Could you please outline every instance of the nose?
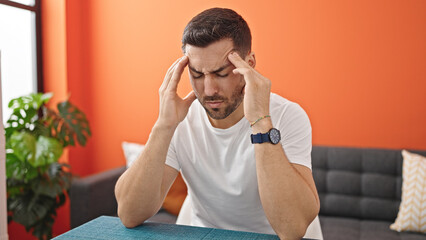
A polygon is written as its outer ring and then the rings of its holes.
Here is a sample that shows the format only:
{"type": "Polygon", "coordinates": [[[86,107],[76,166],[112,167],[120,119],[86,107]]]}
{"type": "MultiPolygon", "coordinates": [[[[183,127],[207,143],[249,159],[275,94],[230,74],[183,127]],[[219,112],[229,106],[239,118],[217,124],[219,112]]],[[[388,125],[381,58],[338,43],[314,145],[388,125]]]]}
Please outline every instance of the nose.
{"type": "Polygon", "coordinates": [[[211,74],[207,74],[205,75],[204,84],[204,91],[206,96],[212,96],[216,94],[219,90],[218,85],[215,78],[211,74]]]}

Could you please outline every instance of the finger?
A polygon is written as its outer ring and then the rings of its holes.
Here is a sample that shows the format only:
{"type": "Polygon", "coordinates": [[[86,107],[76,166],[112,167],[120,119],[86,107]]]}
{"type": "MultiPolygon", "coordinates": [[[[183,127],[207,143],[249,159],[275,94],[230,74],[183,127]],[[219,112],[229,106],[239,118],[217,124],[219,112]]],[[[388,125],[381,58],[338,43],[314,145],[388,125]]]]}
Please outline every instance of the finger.
{"type": "Polygon", "coordinates": [[[184,69],[188,63],[188,58],[189,57],[185,56],[177,63],[176,67],[170,80],[170,82],[168,86],[166,87],[169,89],[175,91],[177,90],[177,87],[184,69]]]}
{"type": "Polygon", "coordinates": [[[183,57],[179,58],[178,58],[169,68],[165,76],[162,84],[160,88],[161,89],[166,89],[170,81],[171,75],[173,74],[174,70],[176,67],[176,66],[182,58],[183,57]]]}
{"type": "Polygon", "coordinates": [[[160,89],[164,89],[167,88],[168,83],[169,84],[172,73],[173,75],[174,70],[176,67],[176,66],[183,57],[179,58],[170,66],[168,70],[161,86],[160,89]]]}
{"type": "Polygon", "coordinates": [[[233,73],[236,74],[240,74],[245,76],[246,75],[250,72],[250,69],[244,68],[235,68],[234,70],[233,68],[233,73]]]}
{"type": "Polygon", "coordinates": [[[237,52],[231,52],[228,56],[229,61],[237,68],[251,68],[251,66],[245,61],[241,58],[237,52]]]}
{"type": "Polygon", "coordinates": [[[262,75],[253,68],[247,64],[249,66],[245,67],[238,67],[232,70],[234,74],[239,74],[244,76],[245,80],[250,80],[250,79],[255,77],[256,78],[264,78],[262,75]]]}

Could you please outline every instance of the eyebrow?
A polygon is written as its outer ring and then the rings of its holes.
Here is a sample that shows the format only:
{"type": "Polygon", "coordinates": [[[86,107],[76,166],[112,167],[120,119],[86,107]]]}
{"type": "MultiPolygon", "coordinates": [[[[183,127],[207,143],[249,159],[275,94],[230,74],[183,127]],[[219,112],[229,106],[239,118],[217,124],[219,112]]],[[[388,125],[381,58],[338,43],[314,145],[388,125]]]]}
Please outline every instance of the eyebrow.
{"type": "MultiPolygon", "coordinates": [[[[216,70],[211,71],[210,73],[214,73],[214,74],[218,73],[222,71],[231,65],[232,65],[232,63],[229,63],[225,64],[225,65],[221,67],[216,70]]],[[[201,75],[205,73],[198,71],[194,68],[192,66],[188,65],[189,69],[194,72],[201,75]]]]}

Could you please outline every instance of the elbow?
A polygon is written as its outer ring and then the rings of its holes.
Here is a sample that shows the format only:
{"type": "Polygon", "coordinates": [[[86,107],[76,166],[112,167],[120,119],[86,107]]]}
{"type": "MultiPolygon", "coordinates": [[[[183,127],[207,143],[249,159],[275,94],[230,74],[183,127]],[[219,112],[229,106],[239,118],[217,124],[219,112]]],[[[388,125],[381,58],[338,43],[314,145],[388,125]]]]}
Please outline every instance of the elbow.
{"type": "Polygon", "coordinates": [[[140,206],[137,206],[129,207],[133,205],[128,202],[129,201],[125,201],[121,200],[123,201],[117,201],[118,203],[117,214],[121,221],[123,225],[127,228],[133,228],[138,226],[142,224],[148,219],[154,215],[155,215],[156,211],[144,210],[145,209],[154,209],[152,208],[144,208],[140,206]]]}
{"type": "Polygon", "coordinates": [[[299,228],[295,232],[295,239],[302,239],[305,235],[309,226],[312,221],[308,221],[310,222],[305,222],[301,224],[300,224],[299,228]]]}
{"type": "Polygon", "coordinates": [[[126,211],[121,210],[123,209],[118,208],[117,214],[121,221],[123,225],[127,228],[133,228],[138,226],[144,223],[148,218],[152,216],[152,215],[141,213],[137,214],[137,215],[130,213],[126,213],[126,211]]]}
{"type": "Polygon", "coordinates": [[[138,221],[133,217],[128,214],[124,213],[126,212],[121,209],[123,208],[118,207],[117,214],[121,221],[123,225],[127,228],[134,228],[144,222],[142,221],[143,222],[138,221]]]}
{"type": "Polygon", "coordinates": [[[130,194],[128,194],[121,189],[118,181],[115,187],[115,193],[117,204],[117,214],[121,221],[123,225],[127,228],[133,228],[138,226],[142,224],[151,217],[156,214],[161,205],[156,208],[157,205],[149,202],[147,202],[142,199],[134,197],[129,197],[130,194]],[[152,209],[158,209],[156,211],[152,209]]]}
{"type": "Polygon", "coordinates": [[[305,236],[308,229],[311,224],[315,219],[318,216],[320,208],[319,202],[316,202],[318,203],[314,206],[313,207],[309,214],[304,218],[300,219],[299,223],[294,226],[295,229],[294,234],[294,238],[289,238],[292,239],[301,239],[305,236]]]}
{"type": "Polygon", "coordinates": [[[120,219],[123,225],[127,228],[133,228],[137,226],[141,225],[141,224],[135,221],[133,221],[130,219],[119,216],[120,219]]]}
{"type": "Polygon", "coordinates": [[[282,231],[278,231],[276,232],[278,236],[280,239],[293,240],[299,240],[303,238],[305,236],[308,225],[300,224],[296,225],[298,226],[291,226],[293,227],[291,231],[291,232],[282,231]]]}
{"type": "Polygon", "coordinates": [[[117,214],[121,221],[123,225],[127,228],[133,228],[138,226],[142,224],[149,218],[155,214],[150,213],[152,212],[141,211],[142,209],[138,207],[137,208],[137,209],[130,207],[131,205],[123,199],[123,200],[119,201],[117,197],[117,214]]]}
{"type": "MultiPolygon", "coordinates": [[[[297,217],[293,218],[293,221],[291,222],[282,221],[282,224],[276,230],[277,235],[281,239],[302,239],[305,235],[310,225],[314,220],[317,216],[319,211],[319,207],[316,208],[311,210],[310,214],[309,214],[304,217],[297,217]]],[[[299,216],[300,216],[304,215],[301,212],[299,216]]]]}
{"type": "Polygon", "coordinates": [[[148,218],[144,219],[141,214],[136,213],[135,209],[131,209],[133,208],[129,207],[133,205],[129,204],[128,199],[127,199],[120,194],[120,191],[118,181],[115,187],[115,195],[117,203],[117,214],[121,221],[123,225],[127,228],[133,228],[141,224],[148,218]]]}
{"type": "Polygon", "coordinates": [[[279,239],[284,240],[282,239],[289,240],[299,240],[303,238],[305,236],[306,232],[308,226],[299,225],[298,227],[294,227],[291,232],[280,231],[276,231],[277,235],[278,235],[279,239]]]}

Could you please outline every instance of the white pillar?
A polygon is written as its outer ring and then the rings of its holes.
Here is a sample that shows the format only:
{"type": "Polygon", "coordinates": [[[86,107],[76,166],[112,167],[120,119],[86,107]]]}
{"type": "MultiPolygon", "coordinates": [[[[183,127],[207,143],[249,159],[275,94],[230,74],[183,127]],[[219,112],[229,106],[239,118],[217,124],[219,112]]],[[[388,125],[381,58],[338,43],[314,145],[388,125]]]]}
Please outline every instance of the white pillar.
{"type": "Polygon", "coordinates": [[[6,165],[5,158],[5,136],[3,123],[2,110],[2,99],[1,76],[1,52],[0,55],[0,240],[8,240],[7,218],[6,191],[6,180],[5,169],[6,165]]]}

